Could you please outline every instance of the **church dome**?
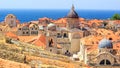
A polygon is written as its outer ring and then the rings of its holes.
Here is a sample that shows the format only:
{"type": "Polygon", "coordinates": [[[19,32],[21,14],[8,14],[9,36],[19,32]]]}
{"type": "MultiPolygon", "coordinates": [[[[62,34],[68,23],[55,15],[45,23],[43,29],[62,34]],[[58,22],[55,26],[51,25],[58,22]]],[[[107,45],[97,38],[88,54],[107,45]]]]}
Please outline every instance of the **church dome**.
{"type": "Polygon", "coordinates": [[[49,28],[57,26],[56,25],[52,23],[50,23],[50,25],[49,23],[47,27],[49,28]]]}
{"type": "Polygon", "coordinates": [[[56,25],[52,23],[50,23],[49,25],[48,23],[47,29],[53,31],[57,30],[56,29],[56,25]]]}
{"type": "Polygon", "coordinates": [[[73,5],[70,11],[66,17],[67,18],[79,18],[79,17],[75,10],[74,9],[74,5],[73,5]]]}
{"type": "Polygon", "coordinates": [[[99,42],[99,48],[113,48],[112,42],[109,40],[105,38],[103,39],[99,42]]]}
{"type": "Polygon", "coordinates": [[[44,26],[39,26],[39,30],[44,30],[44,26]]]}

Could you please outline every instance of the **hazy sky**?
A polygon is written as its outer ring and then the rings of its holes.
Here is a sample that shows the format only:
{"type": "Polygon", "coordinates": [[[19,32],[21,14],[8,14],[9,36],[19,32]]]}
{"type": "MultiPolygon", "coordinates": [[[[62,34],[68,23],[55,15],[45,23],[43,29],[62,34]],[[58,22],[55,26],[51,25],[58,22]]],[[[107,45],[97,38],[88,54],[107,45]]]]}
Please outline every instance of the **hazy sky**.
{"type": "Polygon", "coordinates": [[[104,9],[109,10],[120,10],[120,0],[0,0],[0,9],[70,9],[72,4],[74,4],[77,10],[78,9],[102,9],[106,10],[104,9]]]}

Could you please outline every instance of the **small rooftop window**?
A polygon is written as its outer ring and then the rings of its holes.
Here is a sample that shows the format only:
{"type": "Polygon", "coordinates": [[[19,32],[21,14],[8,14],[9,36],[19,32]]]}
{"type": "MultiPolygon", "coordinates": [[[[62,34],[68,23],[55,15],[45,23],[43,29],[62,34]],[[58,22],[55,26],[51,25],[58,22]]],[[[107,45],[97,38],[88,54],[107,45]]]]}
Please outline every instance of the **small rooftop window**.
{"type": "Polygon", "coordinates": [[[93,40],[92,43],[93,44],[94,44],[93,40]]]}
{"type": "Polygon", "coordinates": [[[67,38],[68,37],[66,33],[64,33],[63,37],[67,38]]]}
{"type": "Polygon", "coordinates": [[[114,40],[111,38],[109,38],[109,40],[114,40]]]}

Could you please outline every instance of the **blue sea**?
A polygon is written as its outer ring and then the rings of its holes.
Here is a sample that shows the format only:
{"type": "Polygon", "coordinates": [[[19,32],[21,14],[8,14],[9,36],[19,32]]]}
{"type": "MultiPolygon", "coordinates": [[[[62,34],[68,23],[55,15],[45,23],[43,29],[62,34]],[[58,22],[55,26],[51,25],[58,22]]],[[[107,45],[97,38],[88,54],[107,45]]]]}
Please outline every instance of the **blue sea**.
{"type": "MultiPolygon", "coordinates": [[[[26,22],[28,22],[34,20],[38,20],[39,18],[46,17],[54,19],[56,19],[64,17],[68,14],[69,10],[42,10],[32,9],[34,10],[30,9],[32,10],[28,9],[13,9],[15,10],[11,9],[7,10],[9,9],[3,9],[1,10],[0,11],[0,22],[3,21],[4,21],[5,16],[8,14],[14,14],[17,18],[18,19],[19,19],[21,23],[26,22]]],[[[112,16],[114,15],[112,14],[119,13],[120,15],[120,11],[116,10],[76,10],[76,11],[80,17],[87,19],[108,19],[112,16]]]]}

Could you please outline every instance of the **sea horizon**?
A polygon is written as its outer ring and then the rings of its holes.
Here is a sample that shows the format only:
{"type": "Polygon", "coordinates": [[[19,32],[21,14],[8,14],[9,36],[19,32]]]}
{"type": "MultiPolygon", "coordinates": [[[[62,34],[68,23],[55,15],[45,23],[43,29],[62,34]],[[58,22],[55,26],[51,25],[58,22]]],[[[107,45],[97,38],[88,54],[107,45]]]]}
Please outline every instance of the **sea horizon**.
{"type": "MultiPolygon", "coordinates": [[[[0,22],[4,21],[5,16],[8,14],[13,14],[17,17],[18,21],[19,19],[21,23],[27,22],[35,20],[38,20],[40,18],[47,17],[55,20],[61,18],[65,17],[68,13],[69,13],[70,9],[1,9],[0,12],[0,22]]],[[[120,10],[101,10],[87,9],[76,9],[77,14],[78,12],[79,17],[87,19],[102,19],[103,20],[111,18],[113,15],[117,13],[120,14],[120,10]]]]}

